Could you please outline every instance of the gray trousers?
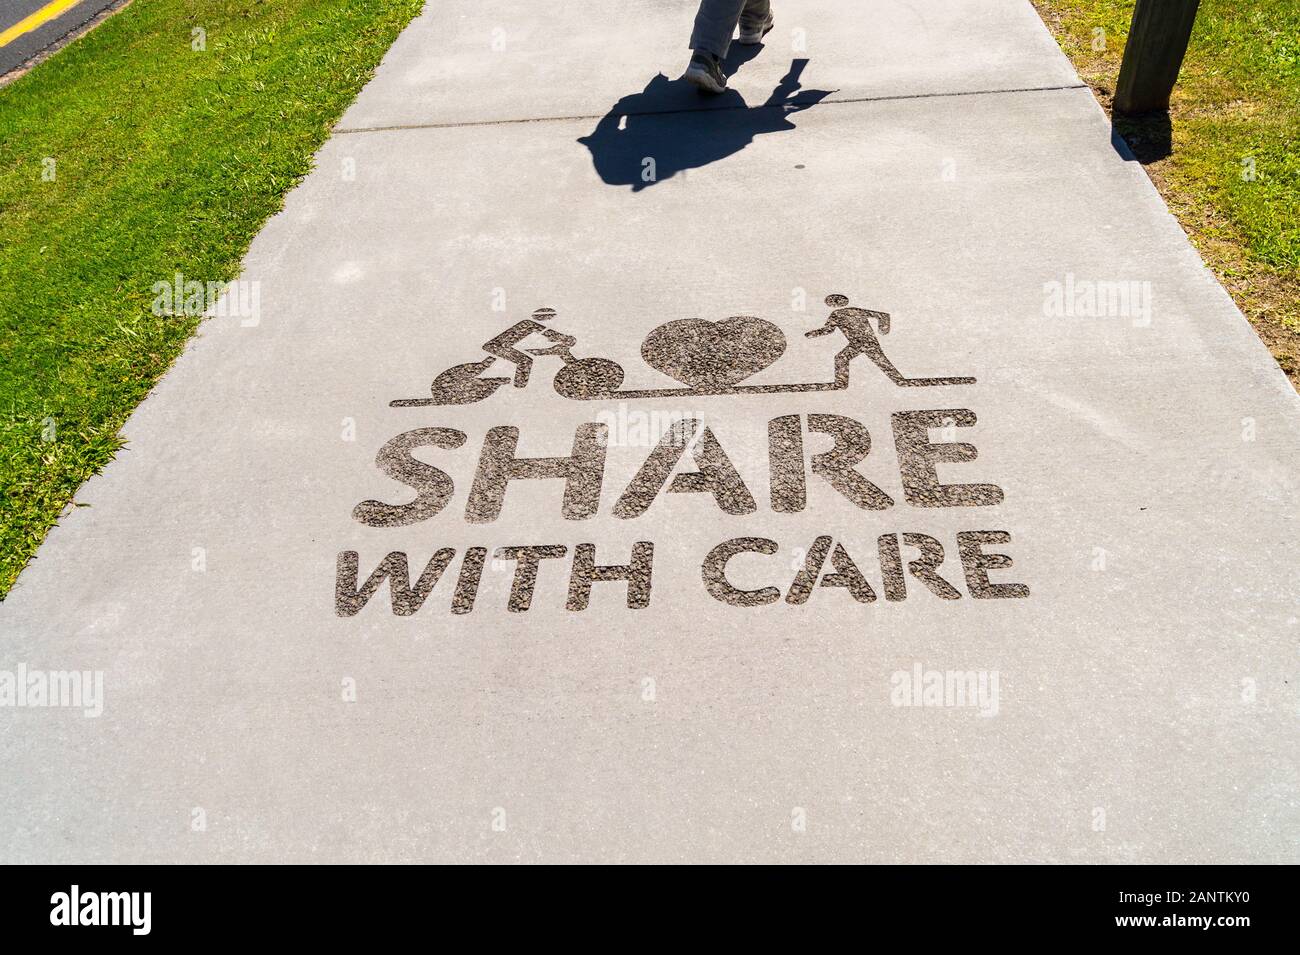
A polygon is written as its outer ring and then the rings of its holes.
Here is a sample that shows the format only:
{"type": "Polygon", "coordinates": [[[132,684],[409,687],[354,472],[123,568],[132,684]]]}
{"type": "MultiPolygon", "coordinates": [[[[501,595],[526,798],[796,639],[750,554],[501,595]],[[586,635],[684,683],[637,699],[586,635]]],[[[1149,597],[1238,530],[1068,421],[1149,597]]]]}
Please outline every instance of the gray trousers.
{"type": "Polygon", "coordinates": [[[770,12],[770,0],[702,0],[695,20],[690,45],[692,50],[709,52],[720,58],[726,57],[736,26],[742,21],[747,24],[765,19],[770,12]]]}

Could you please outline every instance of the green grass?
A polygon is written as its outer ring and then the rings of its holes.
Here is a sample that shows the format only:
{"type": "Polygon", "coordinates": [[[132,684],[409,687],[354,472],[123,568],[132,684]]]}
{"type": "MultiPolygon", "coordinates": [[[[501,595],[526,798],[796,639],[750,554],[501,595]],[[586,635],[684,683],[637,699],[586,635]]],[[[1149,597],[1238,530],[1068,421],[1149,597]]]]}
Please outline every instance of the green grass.
{"type": "Polygon", "coordinates": [[[181,350],[199,319],[154,315],[152,285],[177,273],[205,281],[233,280],[252,237],[311,165],[311,157],[403,26],[418,12],[423,0],[135,0],[131,5],[0,92],[0,487],[0,594],[2,598],[81,483],[110,460],[120,444],[119,427],[181,350]],[[206,50],[193,50],[194,28],[205,30],[206,50]]]}
{"type": "MultiPolygon", "coordinates": [[[[1300,0],[1245,3],[1234,0],[1202,0],[1192,37],[1170,108],[1172,154],[1145,167],[1175,215],[1294,383],[1300,386],[1300,0]]],[[[1082,77],[1108,107],[1113,92],[1134,3],[1129,0],[1033,0],[1082,77]],[[1097,38],[1104,38],[1104,49],[1095,49],[1097,38]]],[[[1115,125],[1140,154],[1151,127],[1144,121],[1120,121],[1115,125]]]]}

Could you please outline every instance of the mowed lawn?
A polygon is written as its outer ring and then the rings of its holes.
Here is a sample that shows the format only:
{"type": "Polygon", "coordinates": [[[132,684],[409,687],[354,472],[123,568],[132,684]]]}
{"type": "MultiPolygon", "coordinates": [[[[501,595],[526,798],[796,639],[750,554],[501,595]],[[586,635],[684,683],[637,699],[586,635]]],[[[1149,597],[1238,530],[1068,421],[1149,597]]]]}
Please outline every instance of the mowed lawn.
{"type": "MultiPolygon", "coordinates": [[[[1174,214],[1295,385],[1300,386],[1300,0],[1201,0],[1195,28],[1168,114],[1172,153],[1145,166],[1174,214]]],[[[1109,109],[1133,9],[1134,0],[1033,0],[1082,77],[1109,109]]],[[[1118,121],[1117,129],[1142,156],[1161,138],[1159,120],[1118,121]]]]}
{"type": "Polygon", "coordinates": [[[178,354],[200,319],[194,316],[154,314],[154,284],[177,274],[208,283],[235,279],[248,244],[285,194],[309,170],[313,153],[423,0],[137,0],[0,92],[0,493],[0,598],[4,595],[81,483],[113,457],[124,420],[178,354]]]}

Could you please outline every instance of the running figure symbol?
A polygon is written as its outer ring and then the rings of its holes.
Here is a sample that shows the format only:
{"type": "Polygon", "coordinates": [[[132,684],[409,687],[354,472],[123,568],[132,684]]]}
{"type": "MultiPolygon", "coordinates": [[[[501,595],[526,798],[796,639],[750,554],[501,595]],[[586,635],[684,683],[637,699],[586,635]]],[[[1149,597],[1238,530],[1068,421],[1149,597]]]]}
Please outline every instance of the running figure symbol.
{"type": "Polygon", "coordinates": [[[831,334],[838,330],[843,333],[849,344],[834,356],[834,386],[836,390],[848,388],[850,362],[860,355],[867,355],[898,387],[970,384],[976,382],[973,377],[906,378],[884,353],[871,323],[874,318],[881,335],[888,334],[890,327],[890,317],[888,313],[850,306],[848,297],[839,293],[826,296],[825,304],[833,310],[823,325],[805,333],[805,337],[812,338],[831,334]]]}

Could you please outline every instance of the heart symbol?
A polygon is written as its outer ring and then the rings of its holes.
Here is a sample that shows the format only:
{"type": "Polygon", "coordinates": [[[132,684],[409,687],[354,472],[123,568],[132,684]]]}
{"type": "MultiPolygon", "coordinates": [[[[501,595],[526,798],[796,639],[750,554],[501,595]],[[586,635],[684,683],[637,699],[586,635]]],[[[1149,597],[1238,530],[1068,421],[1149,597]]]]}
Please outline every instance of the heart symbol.
{"type": "Polygon", "coordinates": [[[786,339],[779,327],[768,321],[752,316],[735,316],[717,322],[695,319],[674,320],[661,325],[651,331],[642,344],[641,356],[652,368],[693,388],[702,390],[730,387],[768,367],[782,355],[786,346],[786,339]]]}

